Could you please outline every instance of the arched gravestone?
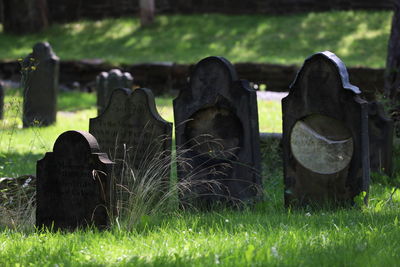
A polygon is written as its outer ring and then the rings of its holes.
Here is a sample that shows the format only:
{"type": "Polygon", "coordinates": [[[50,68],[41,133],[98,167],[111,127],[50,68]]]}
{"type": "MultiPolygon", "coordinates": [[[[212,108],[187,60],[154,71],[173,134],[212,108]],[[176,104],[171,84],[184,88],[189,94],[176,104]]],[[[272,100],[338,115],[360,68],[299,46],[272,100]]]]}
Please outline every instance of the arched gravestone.
{"type": "Polygon", "coordinates": [[[57,96],[59,77],[59,58],[54,53],[49,43],[45,42],[41,43],[37,43],[33,48],[33,52],[24,59],[22,63],[22,71],[24,73],[24,90],[23,113],[23,127],[38,126],[44,126],[52,124],[56,121],[57,103],[57,96]]]}
{"type": "Polygon", "coordinates": [[[104,227],[109,224],[108,213],[111,212],[112,203],[110,191],[110,176],[112,163],[105,153],[100,153],[99,147],[95,138],[90,134],[86,132],[74,131],[67,131],[59,136],[54,145],[53,152],[46,153],[45,157],[37,162],[37,196],[36,225],[39,227],[44,226],[65,229],[71,229],[82,226],[93,225],[100,227],[104,227]]]}
{"type": "Polygon", "coordinates": [[[174,101],[174,109],[177,153],[187,159],[187,163],[178,165],[178,174],[180,181],[187,183],[188,190],[182,193],[181,199],[183,203],[207,208],[219,203],[239,204],[245,202],[253,202],[261,193],[259,131],[256,91],[250,88],[247,81],[239,80],[235,70],[231,63],[222,57],[208,57],[197,63],[191,76],[189,89],[181,90],[180,94],[174,101]]]}
{"type": "Polygon", "coordinates": [[[385,112],[382,104],[378,102],[374,101],[369,103],[368,115],[369,121],[369,133],[370,155],[370,159],[371,171],[375,172],[384,173],[389,176],[391,176],[393,171],[393,165],[392,154],[394,129],[393,122],[387,115],[385,112]]]}
{"type": "MultiPolygon", "coordinates": [[[[129,182],[121,176],[122,167],[129,172],[129,169],[137,170],[150,168],[157,163],[153,161],[171,160],[172,123],[163,120],[157,111],[153,94],[150,89],[140,88],[133,90],[119,88],[113,91],[108,105],[104,112],[98,117],[90,119],[89,130],[98,140],[101,150],[106,152],[116,163],[114,171],[118,183],[128,186],[129,182]]],[[[169,171],[168,176],[159,178],[164,180],[169,183],[169,171]]],[[[169,167],[171,163],[166,163],[169,167]]]]}
{"type": "Polygon", "coordinates": [[[133,78],[130,73],[126,72],[122,73],[119,69],[113,69],[108,72],[103,72],[99,74],[96,78],[97,103],[98,109],[98,115],[100,115],[104,110],[109,101],[111,94],[114,89],[121,88],[132,88],[133,82],[133,78]]]}
{"type": "Polygon", "coordinates": [[[359,88],[350,84],[346,67],[342,61],[333,53],[327,51],[311,55],[304,63],[290,89],[289,95],[282,100],[283,122],[283,149],[285,193],[285,205],[292,205],[321,204],[327,202],[343,205],[352,204],[354,197],[364,191],[368,192],[369,178],[368,103],[359,97],[360,92],[359,88]]]}

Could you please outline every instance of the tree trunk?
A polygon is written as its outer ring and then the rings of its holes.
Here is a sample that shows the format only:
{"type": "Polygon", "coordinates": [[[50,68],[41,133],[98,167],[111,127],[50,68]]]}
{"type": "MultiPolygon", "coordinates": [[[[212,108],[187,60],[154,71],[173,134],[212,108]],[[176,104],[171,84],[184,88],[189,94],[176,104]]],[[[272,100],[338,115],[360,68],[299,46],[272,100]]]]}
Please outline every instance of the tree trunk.
{"type": "Polygon", "coordinates": [[[31,33],[39,32],[44,29],[48,26],[48,19],[47,0],[3,0],[4,21],[3,25],[4,27],[4,31],[8,33],[20,34],[31,33]]]}
{"type": "Polygon", "coordinates": [[[154,22],[155,10],[155,4],[154,0],[140,0],[140,13],[141,25],[142,27],[147,26],[153,23],[154,22]]]}
{"type": "Polygon", "coordinates": [[[388,50],[386,67],[385,74],[385,95],[392,100],[393,104],[397,104],[400,99],[400,0],[394,0],[394,14],[392,20],[391,32],[389,41],[388,46],[388,50]]]}

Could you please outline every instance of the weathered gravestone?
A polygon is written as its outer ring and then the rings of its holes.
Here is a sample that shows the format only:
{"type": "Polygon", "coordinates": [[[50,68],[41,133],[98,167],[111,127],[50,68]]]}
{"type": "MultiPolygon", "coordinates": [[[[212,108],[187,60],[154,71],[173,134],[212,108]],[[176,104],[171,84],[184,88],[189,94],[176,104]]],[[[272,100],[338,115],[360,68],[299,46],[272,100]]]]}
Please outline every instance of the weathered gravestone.
{"type": "Polygon", "coordinates": [[[367,192],[369,185],[369,166],[368,113],[368,103],[359,97],[360,92],[359,88],[350,84],[346,67],[339,57],[328,51],[315,54],[307,59],[298,73],[296,78],[291,86],[289,95],[282,100],[283,122],[283,149],[285,193],[285,202],[286,206],[295,205],[320,204],[329,202],[340,205],[353,204],[354,197],[363,192],[367,192]]]}
{"type": "Polygon", "coordinates": [[[110,97],[113,90],[119,88],[132,88],[133,82],[133,78],[130,73],[126,72],[122,73],[119,69],[113,69],[108,72],[103,72],[98,75],[96,79],[97,102],[98,110],[98,115],[100,115],[104,110],[109,102],[110,97]]]}
{"type": "Polygon", "coordinates": [[[146,178],[146,171],[150,176],[151,171],[158,166],[164,170],[159,176],[160,182],[166,185],[169,181],[169,169],[171,157],[172,124],[161,118],[157,111],[153,94],[149,89],[139,88],[133,91],[121,88],[113,91],[108,105],[104,112],[98,117],[90,119],[89,131],[95,136],[99,143],[101,150],[106,152],[116,163],[113,171],[117,184],[120,184],[129,189],[133,183],[132,170],[137,179],[146,178]],[[167,165],[166,170],[163,166],[159,166],[160,163],[167,165]]]}
{"type": "Polygon", "coordinates": [[[71,229],[82,226],[93,225],[102,228],[107,226],[109,222],[108,213],[111,212],[112,203],[110,191],[110,176],[112,163],[105,153],[100,153],[99,147],[95,138],[90,134],[86,132],[74,131],[67,131],[59,136],[54,145],[53,152],[46,153],[45,157],[37,162],[37,198],[36,225],[39,227],[44,226],[65,229],[71,229]]]}
{"type": "Polygon", "coordinates": [[[4,107],[4,89],[2,84],[0,81],[0,120],[3,119],[4,107]]]}
{"type": "Polygon", "coordinates": [[[46,42],[38,43],[33,47],[33,52],[24,59],[22,63],[23,84],[24,88],[23,115],[23,127],[38,126],[44,126],[52,124],[56,121],[57,103],[57,96],[59,77],[59,58],[53,53],[51,46],[46,42]]]}
{"type": "Polygon", "coordinates": [[[371,171],[380,173],[384,173],[389,176],[391,176],[393,171],[393,164],[392,155],[394,128],[393,121],[387,116],[381,103],[375,101],[369,103],[368,115],[369,123],[369,134],[370,156],[370,163],[371,171]]]}
{"type": "Polygon", "coordinates": [[[239,80],[235,70],[231,63],[222,57],[209,57],[200,61],[195,67],[190,79],[190,87],[181,91],[179,95],[174,101],[174,107],[177,153],[187,159],[187,163],[178,165],[178,174],[180,181],[185,182],[188,189],[182,194],[181,199],[184,205],[189,204],[204,208],[209,208],[216,204],[237,204],[253,202],[261,194],[259,130],[258,125],[257,99],[255,90],[251,89],[247,81],[239,80]]]}

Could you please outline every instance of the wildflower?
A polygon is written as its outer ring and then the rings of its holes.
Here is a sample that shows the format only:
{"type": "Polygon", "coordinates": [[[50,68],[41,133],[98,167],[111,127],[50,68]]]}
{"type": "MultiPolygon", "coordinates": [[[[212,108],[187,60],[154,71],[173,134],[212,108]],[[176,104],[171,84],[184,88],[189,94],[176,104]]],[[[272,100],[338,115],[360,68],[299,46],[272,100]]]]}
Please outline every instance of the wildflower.
{"type": "Polygon", "coordinates": [[[31,70],[36,70],[36,66],[31,66],[31,70]]]}

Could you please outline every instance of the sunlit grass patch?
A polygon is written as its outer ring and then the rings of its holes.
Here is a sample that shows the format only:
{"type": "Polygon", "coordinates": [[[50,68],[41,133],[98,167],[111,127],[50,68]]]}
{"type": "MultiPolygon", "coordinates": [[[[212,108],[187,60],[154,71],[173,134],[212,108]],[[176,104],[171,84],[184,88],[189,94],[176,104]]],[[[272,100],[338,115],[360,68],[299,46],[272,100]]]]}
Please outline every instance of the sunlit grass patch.
{"type": "Polygon", "coordinates": [[[241,15],[231,16],[216,14],[176,15],[157,15],[155,25],[144,29],[139,27],[139,20],[135,17],[129,17],[96,21],[84,21],[52,26],[42,33],[21,36],[17,36],[0,33],[0,57],[4,59],[16,59],[31,52],[31,48],[37,41],[47,41],[51,43],[56,54],[63,60],[76,60],[86,58],[99,58],[116,64],[123,63],[130,64],[142,62],[150,62],[169,61],[183,63],[194,63],[207,56],[223,56],[233,62],[256,62],[301,65],[305,58],[316,52],[327,50],[334,52],[349,66],[385,67],[387,44],[390,30],[392,11],[334,11],[327,12],[277,16],[257,15],[241,15]]]}

